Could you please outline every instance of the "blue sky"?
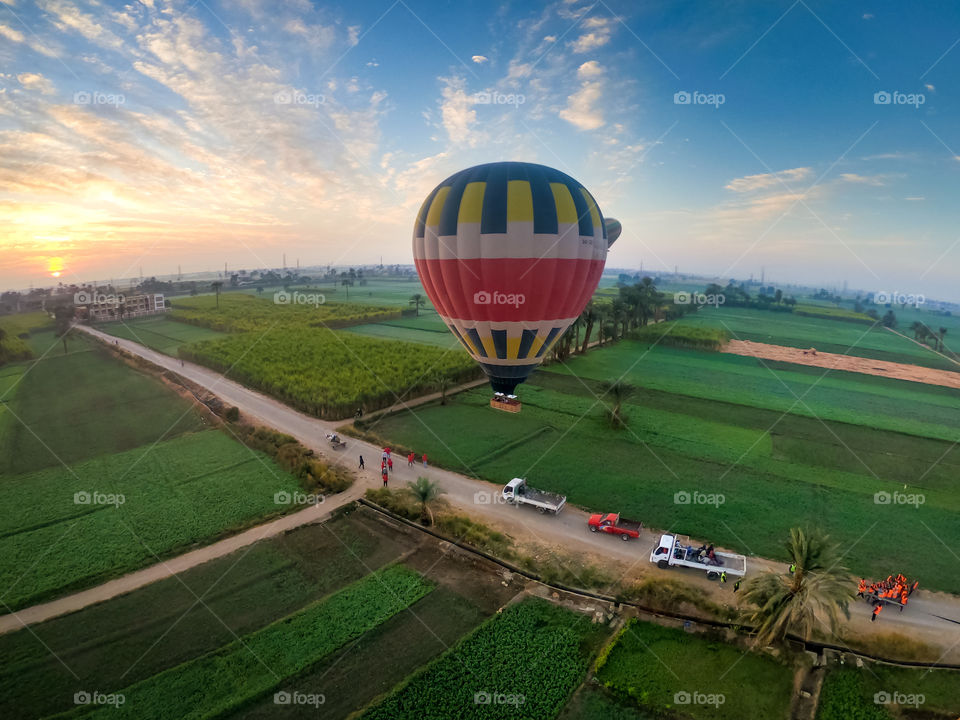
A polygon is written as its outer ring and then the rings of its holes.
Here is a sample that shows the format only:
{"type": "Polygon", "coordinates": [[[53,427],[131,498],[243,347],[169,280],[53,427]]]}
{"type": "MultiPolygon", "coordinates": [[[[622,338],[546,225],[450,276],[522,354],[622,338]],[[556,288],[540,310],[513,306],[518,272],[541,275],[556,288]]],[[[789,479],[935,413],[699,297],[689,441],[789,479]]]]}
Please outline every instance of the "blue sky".
{"type": "Polygon", "coordinates": [[[68,281],[125,277],[211,268],[279,265],[284,251],[289,262],[347,264],[411,261],[410,235],[417,208],[432,186],[459,169],[490,160],[530,160],[563,169],[590,188],[605,214],[621,219],[624,231],[607,264],[744,277],[765,267],[767,279],[918,293],[960,302],[960,204],[955,201],[960,173],[957,78],[960,74],[960,9],[890,3],[741,2],[737,3],[494,2],[213,2],[6,1],[0,11],[0,286],[47,282],[56,267],[68,281]],[[874,102],[880,92],[891,93],[888,105],[874,102]]]}

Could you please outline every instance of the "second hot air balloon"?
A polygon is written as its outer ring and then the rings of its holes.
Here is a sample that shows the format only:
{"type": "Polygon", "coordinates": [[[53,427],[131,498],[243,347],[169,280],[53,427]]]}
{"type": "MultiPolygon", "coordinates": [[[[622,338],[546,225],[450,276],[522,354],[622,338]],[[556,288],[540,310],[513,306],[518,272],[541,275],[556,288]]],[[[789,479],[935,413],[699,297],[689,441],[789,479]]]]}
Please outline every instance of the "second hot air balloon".
{"type": "Polygon", "coordinates": [[[598,286],[608,251],[607,225],[593,196],[580,183],[564,173],[542,165],[519,162],[497,162],[468,168],[447,178],[428,195],[417,216],[413,236],[414,262],[426,292],[443,321],[487,374],[495,392],[511,394],[543,360],[554,343],[578,317],[598,286]]]}

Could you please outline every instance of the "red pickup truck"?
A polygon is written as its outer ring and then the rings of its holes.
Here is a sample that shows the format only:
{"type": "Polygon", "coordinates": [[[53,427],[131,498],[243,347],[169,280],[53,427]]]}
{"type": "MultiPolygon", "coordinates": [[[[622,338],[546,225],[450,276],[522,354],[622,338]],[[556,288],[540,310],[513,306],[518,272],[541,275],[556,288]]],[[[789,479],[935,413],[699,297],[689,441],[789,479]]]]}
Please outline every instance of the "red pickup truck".
{"type": "Polygon", "coordinates": [[[627,541],[633,538],[638,538],[642,527],[642,523],[638,521],[634,521],[621,518],[620,513],[609,513],[605,515],[600,514],[591,515],[588,521],[588,525],[591,532],[603,532],[620,536],[621,540],[627,541]]]}

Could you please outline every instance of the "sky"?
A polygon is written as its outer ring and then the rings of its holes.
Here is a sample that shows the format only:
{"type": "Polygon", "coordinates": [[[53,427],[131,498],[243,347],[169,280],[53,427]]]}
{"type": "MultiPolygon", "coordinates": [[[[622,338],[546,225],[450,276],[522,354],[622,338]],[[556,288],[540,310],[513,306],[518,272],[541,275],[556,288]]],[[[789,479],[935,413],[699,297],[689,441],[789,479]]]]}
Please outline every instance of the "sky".
{"type": "Polygon", "coordinates": [[[608,256],[608,266],[743,278],[764,272],[767,282],[851,287],[960,301],[960,98],[960,6],[950,4],[784,1],[710,3],[367,0],[321,4],[304,0],[129,0],[1,0],[0,5],[0,288],[90,281],[208,270],[288,265],[412,263],[411,237],[416,211],[431,189],[457,170],[498,159],[538,162],[565,171],[589,188],[605,215],[619,218],[625,231],[608,256]]]}

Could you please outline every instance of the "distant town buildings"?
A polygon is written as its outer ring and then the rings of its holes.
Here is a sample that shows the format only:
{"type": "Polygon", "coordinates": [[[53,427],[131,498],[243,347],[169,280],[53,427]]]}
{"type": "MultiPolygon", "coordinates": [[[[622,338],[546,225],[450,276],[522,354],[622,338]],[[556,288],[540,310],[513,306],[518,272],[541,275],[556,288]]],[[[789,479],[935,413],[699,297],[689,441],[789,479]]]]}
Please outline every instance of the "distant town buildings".
{"type": "Polygon", "coordinates": [[[115,320],[128,319],[167,312],[169,309],[162,294],[146,294],[127,296],[116,294],[90,293],[88,298],[78,297],[78,300],[88,300],[85,304],[76,303],[77,316],[92,322],[105,322],[115,320]]]}

